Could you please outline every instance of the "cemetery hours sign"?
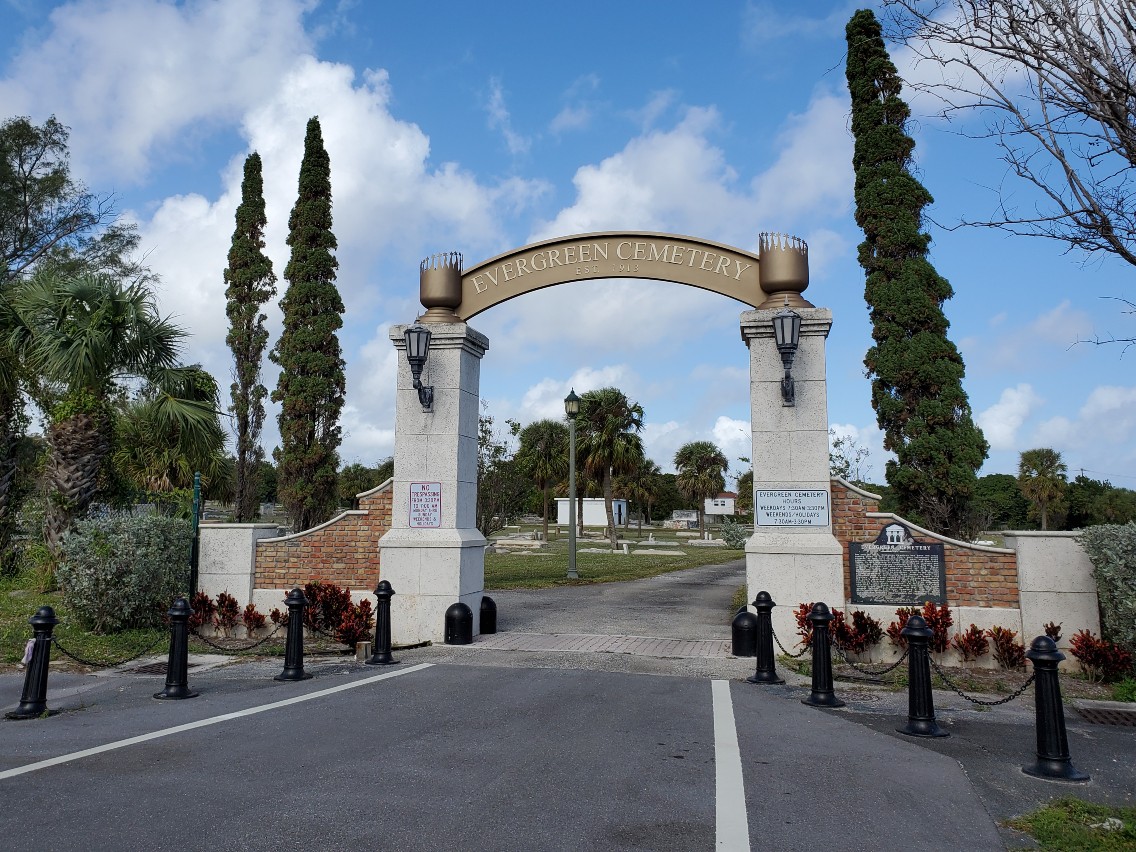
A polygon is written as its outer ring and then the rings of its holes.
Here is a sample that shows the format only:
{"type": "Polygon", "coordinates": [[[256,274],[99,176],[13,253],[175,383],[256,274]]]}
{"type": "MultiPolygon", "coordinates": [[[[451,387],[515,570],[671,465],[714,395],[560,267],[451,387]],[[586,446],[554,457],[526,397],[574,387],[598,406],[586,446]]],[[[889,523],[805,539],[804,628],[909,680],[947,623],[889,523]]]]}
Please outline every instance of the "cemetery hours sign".
{"type": "Polygon", "coordinates": [[[414,482],[409,484],[409,528],[439,528],[441,524],[441,483],[414,482]]]}
{"type": "Polygon", "coordinates": [[[756,526],[829,526],[829,495],[827,490],[818,490],[756,490],[754,499],[756,526]]]}
{"type": "Polygon", "coordinates": [[[849,553],[852,603],[864,604],[915,606],[929,600],[941,604],[946,602],[946,573],[944,545],[940,543],[924,544],[915,541],[907,527],[897,522],[886,526],[873,543],[849,543],[849,553]]]}

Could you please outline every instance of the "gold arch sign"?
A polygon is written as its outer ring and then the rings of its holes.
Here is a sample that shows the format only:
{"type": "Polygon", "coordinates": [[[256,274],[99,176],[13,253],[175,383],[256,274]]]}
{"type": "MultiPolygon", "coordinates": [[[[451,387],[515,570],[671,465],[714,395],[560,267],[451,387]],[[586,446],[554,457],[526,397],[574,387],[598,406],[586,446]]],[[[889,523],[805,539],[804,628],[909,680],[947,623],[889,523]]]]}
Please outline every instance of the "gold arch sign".
{"type": "Polygon", "coordinates": [[[808,285],[808,246],[799,238],[778,234],[760,234],[758,255],[734,247],[681,235],[646,232],[601,232],[567,236],[534,243],[489,259],[465,271],[460,252],[436,254],[422,262],[420,273],[421,303],[427,309],[421,322],[464,322],[488,308],[528,292],[567,282],[603,278],[641,278],[674,282],[716,292],[756,308],[813,307],[800,295],[808,285]]]}

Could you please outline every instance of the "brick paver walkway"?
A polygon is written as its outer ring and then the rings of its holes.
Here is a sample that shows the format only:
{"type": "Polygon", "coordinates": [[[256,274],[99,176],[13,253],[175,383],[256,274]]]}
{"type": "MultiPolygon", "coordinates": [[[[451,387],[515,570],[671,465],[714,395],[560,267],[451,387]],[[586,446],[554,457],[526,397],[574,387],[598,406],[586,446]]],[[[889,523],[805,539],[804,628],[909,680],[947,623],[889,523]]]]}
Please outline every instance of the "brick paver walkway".
{"type": "Polygon", "coordinates": [[[731,643],[727,640],[696,640],[614,635],[576,634],[546,634],[515,632],[506,632],[478,637],[470,648],[482,650],[533,651],[557,651],[591,653],[622,653],[643,656],[670,658],[731,657],[731,643]]]}

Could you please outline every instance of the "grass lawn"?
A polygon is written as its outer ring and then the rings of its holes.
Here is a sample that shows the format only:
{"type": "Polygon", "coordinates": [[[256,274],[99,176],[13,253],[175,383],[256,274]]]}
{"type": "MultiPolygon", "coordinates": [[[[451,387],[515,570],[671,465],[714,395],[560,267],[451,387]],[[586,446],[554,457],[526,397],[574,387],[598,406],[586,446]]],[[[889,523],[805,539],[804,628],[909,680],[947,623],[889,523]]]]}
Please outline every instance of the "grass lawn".
{"type": "MultiPolygon", "coordinates": [[[[658,548],[668,550],[667,554],[634,555],[637,540],[634,528],[625,534],[625,539],[632,542],[632,556],[621,553],[577,553],[577,570],[580,580],[566,580],[568,553],[567,537],[557,538],[553,532],[547,547],[537,552],[505,553],[487,553],[485,559],[485,586],[488,591],[527,588],[536,588],[640,579],[687,568],[728,562],[744,558],[744,551],[718,547],[658,548]]],[[[673,531],[652,530],[656,542],[675,541],[682,543],[684,539],[675,536],[673,531]]],[[[577,549],[608,547],[604,540],[587,538],[577,541],[577,549]]],[[[651,549],[645,533],[637,547],[651,549]]],[[[528,532],[535,528],[522,527],[520,532],[528,532]]],[[[517,532],[511,528],[506,532],[517,532]]]]}
{"type": "Polygon", "coordinates": [[[1136,807],[1115,807],[1092,804],[1073,798],[1065,798],[1051,802],[1034,813],[1006,822],[1007,826],[1026,833],[1038,841],[1041,849],[1056,850],[1136,850],[1136,807]]]}
{"type": "MultiPolygon", "coordinates": [[[[133,630],[107,635],[96,635],[86,632],[71,614],[58,592],[46,593],[36,590],[36,579],[26,574],[18,577],[0,578],[0,664],[8,665],[18,663],[22,659],[26,642],[33,635],[28,620],[43,605],[51,606],[60,622],[52,634],[70,651],[88,660],[113,663],[132,656],[153,645],[155,654],[163,651],[168,644],[168,630],[163,628],[133,630]]],[[[59,660],[62,655],[53,647],[52,662],[59,660]]]]}

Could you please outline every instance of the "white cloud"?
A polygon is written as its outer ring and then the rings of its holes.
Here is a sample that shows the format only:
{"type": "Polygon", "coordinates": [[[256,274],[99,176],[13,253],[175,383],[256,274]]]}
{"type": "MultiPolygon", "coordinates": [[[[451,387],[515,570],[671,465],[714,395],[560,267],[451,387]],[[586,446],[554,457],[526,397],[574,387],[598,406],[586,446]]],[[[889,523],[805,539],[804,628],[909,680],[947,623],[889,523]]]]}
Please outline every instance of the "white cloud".
{"type": "Polygon", "coordinates": [[[509,152],[514,155],[527,153],[531,145],[531,140],[515,131],[512,125],[511,117],[505,103],[504,93],[500,81],[495,78],[490,80],[490,95],[486,107],[489,117],[489,128],[500,130],[506,142],[509,152]]]}
{"type": "MultiPolygon", "coordinates": [[[[816,17],[803,14],[786,13],[782,4],[774,4],[771,0],[759,0],[748,5],[744,15],[743,27],[746,40],[755,44],[762,44],[773,41],[794,40],[813,38],[829,38],[841,34],[854,10],[863,5],[857,0],[837,7],[823,17],[816,17]]],[[[808,8],[794,5],[793,9],[808,8]]]]}
{"type": "Polygon", "coordinates": [[[961,340],[958,347],[964,351],[968,366],[977,373],[994,374],[1020,368],[1026,368],[1053,357],[1055,348],[1078,355],[1078,348],[1074,344],[1091,336],[1093,328],[1092,320],[1083,309],[1072,307],[1070,300],[1063,300],[1051,309],[1036,316],[1023,325],[1008,327],[1014,315],[1008,320],[1001,314],[993,316],[988,323],[998,331],[981,337],[968,337],[961,340]]]}
{"type": "Polygon", "coordinates": [[[716,420],[712,430],[713,442],[723,451],[730,463],[730,470],[736,473],[748,466],[738,460],[742,457],[752,458],[752,442],[751,425],[749,421],[732,418],[721,414],[716,420]]]}
{"type": "MultiPolygon", "coordinates": [[[[848,108],[845,97],[819,90],[803,114],[791,116],[777,138],[779,152],[775,161],[746,187],[739,185],[737,173],[711,139],[719,130],[720,116],[714,107],[686,107],[679,121],[668,130],[647,129],[610,158],[578,168],[573,180],[577,194],[573,203],[533,230],[532,241],[563,234],[622,228],[702,234],[734,245],[753,246],[759,229],[786,230],[800,223],[838,217],[850,205],[852,192],[851,141],[844,124],[848,108]]],[[[652,122],[660,105],[651,110],[652,122]]],[[[659,103],[670,103],[670,94],[659,103]]]]}
{"type": "Polygon", "coordinates": [[[564,106],[551,122],[549,128],[554,134],[560,134],[568,131],[584,129],[589,125],[592,116],[590,108],[582,106],[564,106]]]}
{"type": "Polygon", "coordinates": [[[1136,458],[1136,387],[1100,386],[1092,390],[1074,419],[1061,415],[1053,417],[1040,424],[1034,435],[1033,446],[1052,447],[1061,452],[1072,450],[1090,458],[1092,467],[1104,470],[1115,469],[1117,462],[1126,463],[1136,458]]]}
{"type": "Polygon", "coordinates": [[[30,114],[36,120],[46,119],[49,109],[73,130],[71,149],[78,173],[136,181],[147,175],[155,148],[164,147],[185,154],[207,134],[234,121],[273,90],[279,78],[311,45],[302,25],[302,16],[312,3],[301,0],[224,0],[178,4],[153,0],[76,0],[53,9],[45,36],[28,41],[9,66],[8,76],[0,82],[0,115],[30,114]]]}
{"type": "Polygon", "coordinates": [[[976,420],[993,451],[1018,449],[1018,431],[1030,416],[1040,407],[1044,400],[1037,395],[1030,384],[1022,383],[1012,388],[1007,388],[1002,391],[998,402],[977,415],[976,420]]]}

